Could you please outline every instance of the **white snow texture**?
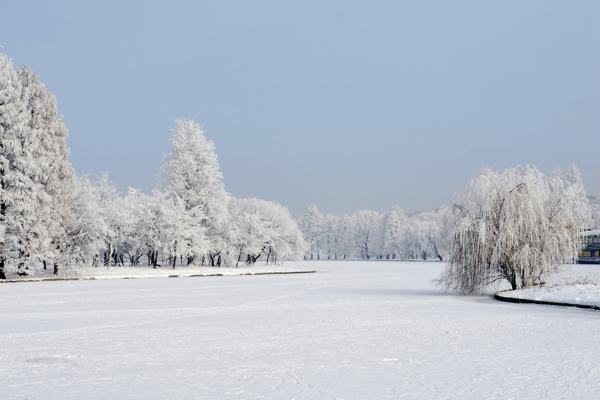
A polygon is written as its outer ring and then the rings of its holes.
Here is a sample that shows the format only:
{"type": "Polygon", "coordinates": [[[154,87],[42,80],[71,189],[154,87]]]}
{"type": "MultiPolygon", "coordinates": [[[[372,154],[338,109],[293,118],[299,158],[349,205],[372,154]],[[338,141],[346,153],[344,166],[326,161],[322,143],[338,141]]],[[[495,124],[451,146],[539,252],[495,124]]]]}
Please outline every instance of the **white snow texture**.
{"type": "Polygon", "coordinates": [[[444,294],[429,284],[440,272],[444,263],[376,261],[289,262],[288,267],[319,270],[314,274],[162,279],[46,282],[0,285],[0,341],[0,398],[57,399],[143,398],[148,399],[383,399],[387,398],[484,399],[595,399],[600,397],[598,332],[600,325],[597,312],[567,308],[498,302],[489,295],[464,297],[444,294]]]}

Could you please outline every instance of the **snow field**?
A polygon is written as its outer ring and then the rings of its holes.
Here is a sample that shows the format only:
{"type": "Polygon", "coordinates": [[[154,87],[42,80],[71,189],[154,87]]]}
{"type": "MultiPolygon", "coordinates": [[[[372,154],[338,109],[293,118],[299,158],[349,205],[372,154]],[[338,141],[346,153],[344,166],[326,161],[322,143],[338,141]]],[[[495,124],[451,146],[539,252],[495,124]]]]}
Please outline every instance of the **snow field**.
{"type": "Polygon", "coordinates": [[[600,382],[597,378],[600,360],[600,314],[592,311],[494,301],[492,296],[465,297],[443,294],[429,283],[442,270],[443,263],[342,261],[288,263],[290,268],[318,270],[316,274],[237,276],[201,279],[164,279],[69,281],[0,285],[0,341],[0,398],[61,399],[79,398],[222,399],[377,399],[394,398],[477,399],[500,398],[557,399],[562,398],[595,399],[600,397],[600,382]]]}

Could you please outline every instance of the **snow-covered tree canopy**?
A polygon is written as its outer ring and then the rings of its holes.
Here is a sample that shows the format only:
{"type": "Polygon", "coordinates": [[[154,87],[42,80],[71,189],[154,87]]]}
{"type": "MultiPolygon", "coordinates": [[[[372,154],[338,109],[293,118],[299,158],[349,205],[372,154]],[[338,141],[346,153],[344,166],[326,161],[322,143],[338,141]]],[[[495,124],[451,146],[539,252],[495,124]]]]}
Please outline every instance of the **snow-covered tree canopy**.
{"type": "Polygon", "coordinates": [[[445,270],[437,282],[444,287],[465,294],[485,291],[487,287],[504,280],[508,281],[513,289],[530,286],[543,281],[545,276],[558,271],[561,265],[574,262],[579,244],[578,233],[584,229],[589,217],[588,205],[578,168],[572,166],[566,175],[560,169],[547,177],[531,164],[524,167],[518,166],[499,173],[488,167],[481,169],[462,192],[456,195],[456,207],[459,211],[455,230],[452,237],[450,257],[445,270]]]}
{"type": "Polygon", "coordinates": [[[230,203],[232,238],[231,243],[237,254],[236,266],[240,260],[244,260],[248,264],[253,264],[260,256],[266,256],[267,263],[271,260],[290,258],[298,258],[302,256],[308,246],[305,242],[297,225],[287,209],[276,203],[253,198],[251,199],[235,199],[230,203]]]}

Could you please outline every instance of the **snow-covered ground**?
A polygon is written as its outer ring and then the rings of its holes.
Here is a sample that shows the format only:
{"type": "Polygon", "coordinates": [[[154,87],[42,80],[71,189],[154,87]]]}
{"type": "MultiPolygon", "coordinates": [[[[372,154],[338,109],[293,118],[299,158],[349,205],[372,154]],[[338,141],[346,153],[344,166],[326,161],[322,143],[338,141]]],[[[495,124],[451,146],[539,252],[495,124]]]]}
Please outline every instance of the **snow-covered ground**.
{"type": "Polygon", "coordinates": [[[549,277],[547,284],[543,287],[537,287],[512,291],[503,291],[500,296],[505,297],[538,301],[593,306],[600,307],[600,265],[584,264],[566,269],[563,273],[549,277]]]}
{"type": "Polygon", "coordinates": [[[288,267],[318,270],[315,274],[232,276],[197,279],[93,280],[0,284],[0,399],[148,398],[153,399],[383,399],[387,398],[486,399],[595,399],[600,398],[600,313],[593,311],[495,301],[492,296],[464,297],[442,293],[429,283],[443,267],[443,263],[391,262],[292,262],[288,267]]]}
{"type": "Polygon", "coordinates": [[[70,268],[60,267],[58,276],[53,274],[52,268],[45,270],[36,270],[33,275],[25,277],[20,276],[14,273],[8,275],[8,281],[32,281],[66,279],[126,279],[149,278],[184,277],[218,276],[241,275],[248,275],[272,273],[284,273],[307,272],[307,268],[297,268],[298,266],[284,261],[284,265],[277,266],[273,265],[264,265],[261,263],[248,267],[244,266],[237,268],[223,268],[195,266],[181,266],[177,265],[175,269],[171,267],[159,267],[155,269],[147,266],[125,267],[84,267],[70,268]]]}
{"type": "Polygon", "coordinates": [[[588,305],[600,307],[600,286],[592,284],[585,284],[581,285],[574,285],[551,287],[532,288],[512,291],[502,292],[500,295],[504,297],[549,302],[572,304],[588,305]]]}

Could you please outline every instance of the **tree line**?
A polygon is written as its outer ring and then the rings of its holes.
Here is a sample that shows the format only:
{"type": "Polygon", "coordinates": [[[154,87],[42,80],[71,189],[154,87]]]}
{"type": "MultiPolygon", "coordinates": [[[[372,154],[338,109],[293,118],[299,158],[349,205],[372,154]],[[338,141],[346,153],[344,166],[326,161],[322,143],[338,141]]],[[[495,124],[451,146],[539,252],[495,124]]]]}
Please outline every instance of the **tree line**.
{"type": "Polygon", "coordinates": [[[575,262],[583,229],[595,226],[579,171],[574,165],[566,173],[559,169],[549,175],[542,174],[534,165],[519,166],[498,172],[488,167],[481,168],[463,191],[456,194],[454,202],[433,211],[408,215],[396,205],[387,213],[364,210],[348,216],[324,215],[314,204],[295,221],[287,209],[276,203],[257,199],[237,199],[226,191],[213,142],[206,139],[201,126],[191,120],[177,120],[170,142],[172,149],[161,168],[157,187],[148,195],[131,187],[125,196],[120,196],[106,174],[96,179],[75,174],[66,145],[68,133],[54,97],[28,66],[15,70],[7,57],[0,52],[0,279],[6,279],[6,272],[28,275],[39,269],[52,268],[56,275],[60,266],[88,265],[97,266],[138,265],[143,262],[156,268],[165,264],[172,268],[189,264],[234,267],[242,263],[250,265],[261,259],[273,264],[288,258],[325,259],[437,259],[447,261],[445,270],[436,282],[444,287],[464,293],[480,292],[501,281],[508,281],[513,288],[542,284],[547,275],[559,270],[562,264],[575,262]]]}
{"type": "Polygon", "coordinates": [[[323,215],[314,204],[297,219],[308,245],[304,259],[437,259],[446,261],[445,269],[435,282],[447,289],[466,294],[482,292],[502,282],[508,282],[513,289],[543,284],[548,276],[561,270],[563,265],[575,263],[582,240],[581,231],[597,226],[578,168],[572,165],[567,172],[558,169],[548,176],[531,164],[524,167],[518,166],[499,172],[489,167],[481,168],[462,192],[456,193],[453,204],[447,204],[434,211],[406,215],[397,205],[385,214],[374,211],[360,211],[348,216],[323,215]]]}
{"type": "Polygon", "coordinates": [[[387,214],[369,210],[362,210],[350,215],[337,216],[320,212],[314,203],[307,211],[296,219],[309,246],[303,258],[310,259],[348,259],[352,258],[369,259],[393,259],[418,260],[436,259],[443,260],[449,251],[450,233],[454,211],[451,206],[445,205],[434,211],[424,212],[407,215],[400,207],[394,206],[387,214]]]}

